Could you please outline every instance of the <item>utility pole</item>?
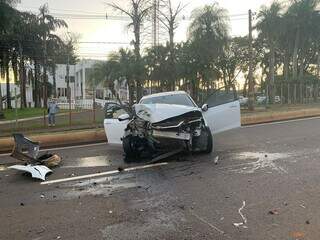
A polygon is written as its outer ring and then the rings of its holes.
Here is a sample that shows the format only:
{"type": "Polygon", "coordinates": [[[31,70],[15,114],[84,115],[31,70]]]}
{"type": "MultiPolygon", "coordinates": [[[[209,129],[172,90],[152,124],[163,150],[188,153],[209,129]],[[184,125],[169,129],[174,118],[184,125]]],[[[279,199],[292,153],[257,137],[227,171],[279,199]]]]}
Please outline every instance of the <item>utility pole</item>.
{"type": "Polygon", "coordinates": [[[248,103],[248,107],[250,111],[253,111],[254,109],[254,90],[253,71],[253,57],[252,38],[252,12],[250,8],[249,13],[249,65],[248,80],[249,90],[248,97],[249,95],[248,103]]]}

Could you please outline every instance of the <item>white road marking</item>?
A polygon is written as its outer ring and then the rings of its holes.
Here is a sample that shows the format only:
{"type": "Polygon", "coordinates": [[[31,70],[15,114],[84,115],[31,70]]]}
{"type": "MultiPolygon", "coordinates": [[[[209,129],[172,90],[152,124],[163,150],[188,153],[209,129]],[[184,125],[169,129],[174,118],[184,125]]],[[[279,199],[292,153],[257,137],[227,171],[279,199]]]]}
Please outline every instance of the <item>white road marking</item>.
{"type": "Polygon", "coordinates": [[[71,181],[79,180],[88,178],[92,178],[104,176],[111,175],[122,172],[128,172],[138,170],[146,169],[155,167],[164,166],[168,164],[168,162],[164,162],[162,163],[152,164],[134,167],[123,169],[122,171],[116,170],[99,173],[85,175],[67,178],[60,179],[42,182],[39,184],[44,185],[46,185],[51,184],[64,182],[71,181]]]}
{"type": "Polygon", "coordinates": [[[256,124],[253,125],[243,126],[240,128],[250,128],[262,126],[272,125],[276,125],[289,123],[296,122],[312,120],[320,119],[320,117],[312,117],[308,118],[295,119],[291,120],[281,121],[266,123],[256,124]]]}
{"type": "MultiPolygon", "coordinates": [[[[50,148],[46,148],[39,151],[41,152],[50,151],[59,150],[63,150],[79,148],[90,147],[98,146],[102,145],[106,145],[108,143],[104,142],[101,142],[103,143],[97,143],[82,145],[77,145],[64,147],[50,148]]],[[[0,158],[2,156],[9,156],[12,154],[10,153],[6,153],[4,154],[0,154],[0,158]]]]}

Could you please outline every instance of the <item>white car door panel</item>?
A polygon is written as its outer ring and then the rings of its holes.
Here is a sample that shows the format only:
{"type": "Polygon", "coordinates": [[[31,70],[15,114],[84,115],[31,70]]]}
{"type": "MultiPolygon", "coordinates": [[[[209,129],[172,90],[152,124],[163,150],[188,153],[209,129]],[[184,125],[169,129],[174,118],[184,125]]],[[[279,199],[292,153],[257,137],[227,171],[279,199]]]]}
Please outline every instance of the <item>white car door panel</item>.
{"type": "Polygon", "coordinates": [[[127,126],[129,120],[127,120],[119,121],[118,117],[127,112],[119,105],[117,104],[108,104],[105,108],[106,117],[104,121],[104,127],[108,143],[113,144],[120,144],[122,143],[121,139],[124,135],[124,131],[127,126]]]}
{"type": "Polygon", "coordinates": [[[240,105],[239,100],[237,100],[235,95],[231,92],[227,92],[221,91],[213,94],[207,101],[208,106],[208,110],[205,112],[203,114],[207,124],[210,128],[213,135],[214,134],[241,127],[240,109],[240,105]]]}
{"type": "Polygon", "coordinates": [[[105,119],[104,122],[104,127],[108,142],[108,143],[115,144],[120,144],[122,143],[121,138],[123,137],[125,128],[126,128],[129,121],[129,120],[120,121],[117,119],[105,119]]]}

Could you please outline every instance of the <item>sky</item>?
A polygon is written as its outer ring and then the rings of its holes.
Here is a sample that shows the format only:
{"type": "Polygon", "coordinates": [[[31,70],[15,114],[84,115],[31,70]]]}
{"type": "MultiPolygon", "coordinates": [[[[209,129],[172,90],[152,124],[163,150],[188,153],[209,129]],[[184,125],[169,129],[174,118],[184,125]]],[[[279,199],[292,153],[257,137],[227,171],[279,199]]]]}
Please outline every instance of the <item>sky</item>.
{"type": "MultiPolygon", "coordinates": [[[[21,3],[16,7],[20,10],[37,12],[40,5],[47,3],[51,14],[63,19],[67,22],[68,28],[58,32],[61,36],[66,37],[68,32],[77,36],[79,42],[77,52],[81,58],[104,59],[113,51],[115,51],[121,47],[130,47],[129,43],[133,40],[132,32],[127,27],[128,22],[123,18],[120,20],[114,20],[113,16],[121,15],[108,7],[106,3],[114,2],[126,7],[128,0],[67,0],[21,0],[21,3]],[[81,19],[70,19],[67,14],[74,14],[81,15],[81,19]],[[90,19],[84,15],[98,15],[98,18],[90,19]],[[112,16],[107,19],[103,16],[107,15],[112,16]]],[[[174,37],[176,42],[184,41],[187,36],[188,25],[190,22],[189,17],[193,9],[216,2],[222,7],[226,9],[230,16],[230,25],[231,23],[230,34],[236,36],[246,35],[248,31],[248,18],[247,14],[249,9],[256,13],[262,5],[269,5],[273,0],[179,0],[178,0],[172,0],[174,6],[180,2],[184,5],[186,5],[181,15],[186,20],[179,21],[179,26],[174,37]]],[[[145,30],[144,35],[143,47],[147,47],[151,45],[150,30],[145,30]]],[[[161,32],[161,40],[165,40],[166,34],[161,32]]]]}

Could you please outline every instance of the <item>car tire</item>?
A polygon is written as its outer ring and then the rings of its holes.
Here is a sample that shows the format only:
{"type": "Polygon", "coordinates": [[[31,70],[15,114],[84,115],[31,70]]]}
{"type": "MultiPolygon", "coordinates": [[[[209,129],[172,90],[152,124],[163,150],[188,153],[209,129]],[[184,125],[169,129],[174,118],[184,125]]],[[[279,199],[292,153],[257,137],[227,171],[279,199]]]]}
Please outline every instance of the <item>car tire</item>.
{"type": "Polygon", "coordinates": [[[138,157],[138,154],[133,144],[133,142],[134,140],[132,136],[128,136],[124,138],[123,137],[122,143],[125,154],[125,162],[131,162],[138,157]]]}
{"type": "Polygon", "coordinates": [[[207,135],[207,145],[205,151],[204,149],[204,153],[209,154],[213,151],[213,137],[210,129],[207,125],[205,128],[206,129],[204,129],[207,135]]]}

